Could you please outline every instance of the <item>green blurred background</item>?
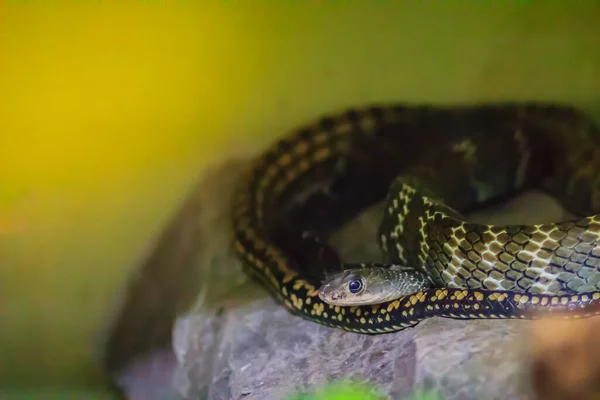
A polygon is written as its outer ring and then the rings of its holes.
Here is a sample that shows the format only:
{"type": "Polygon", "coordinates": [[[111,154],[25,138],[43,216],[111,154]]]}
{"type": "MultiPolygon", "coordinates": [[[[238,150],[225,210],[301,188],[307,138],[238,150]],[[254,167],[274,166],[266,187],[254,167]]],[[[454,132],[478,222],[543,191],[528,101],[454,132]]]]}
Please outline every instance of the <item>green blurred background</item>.
{"type": "Polygon", "coordinates": [[[102,388],[104,383],[94,359],[93,344],[109,310],[111,297],[206,165],[230,154],[256,151],[280,134],[321,114],[368,102],[397,100],[443,102],[526,99],[565,100],[600,112],[600,1],[500,1],[319,1],[91,1],[29,1],[1,0],[0,5],[0,288],[0,388],[102,388]]]}

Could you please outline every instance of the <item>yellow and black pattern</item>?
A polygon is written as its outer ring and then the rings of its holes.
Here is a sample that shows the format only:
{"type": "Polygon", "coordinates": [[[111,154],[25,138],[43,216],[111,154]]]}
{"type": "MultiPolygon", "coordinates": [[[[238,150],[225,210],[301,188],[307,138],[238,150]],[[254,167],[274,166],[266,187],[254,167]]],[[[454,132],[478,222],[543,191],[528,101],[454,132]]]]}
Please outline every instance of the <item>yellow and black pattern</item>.
{"type": "MultiPolygon", "coordinates": [[[[600,216],[594,215],[574,221],[524,226],[515,225],[509,226],[484,225],[467,222],[454,210],[434,199],[416,194],[419,189],[400,178],[391,188],[390,193],[395,193],[399,200],[412,198],[407,205],[396,209],[393,200],[388,209],[401,216],[402,225],[409,224],[412,218],[418,226],[418,245],[413,248],[402,245],[402,237],[394,242],[395,246],[387,251],[390,259],[400,258],[407,264],[420,266],[441,287],[516,291],[535,294],[570,294],[600,291],[600,216]]],[[[393,240],[388,231],[388,222],[393,222],[394,218],[384,218],[380,231],[382,241],[388,243],[393,240]]],[[[399,230],[395,225],[392,232],[399,230]]]]}
{"type": "Polygon", "coordinates": [[[599,210],[594,177],[589,171],[596,167],[595,145],[590,138],[595,128],[588,118],[570,107],[548,104],[507,104],[470,107],[425,107],[401,106],[373,107],[325,118],[280,140],[257,159],[236,190],[233,201],[234,246],[248,273],[260,281],[278,301],[295,314],[322,324],[360,333],[382,333],[400,330],[431,316],[455,318],[533,318],[547,311],[569,311],[569,315],[579,317],[594,315],[600,311],[600,294],[597,290],[596,246],[597,218],[591,217],[577,222],[514,228],[491,227],[469,224],[457,212],[544,180],[547,190],[556,195],[572,210],[586,212],[599,210]],[[295,259],[276,244],[270,229],[289,202],[316,187],[325,189],[340,176],[351,188],[344,204],[359,209],[387,196],[388,207],[381,226],[382,246],[391,260],[416,262],[439,284],[439,288],[421,292],[382,304],[353,307],[332,306],[318,299],[318,282],[303,272],[295,259]],[[564,283],[561,273],[567,273],[572,278],[564,283]],[[522,246],[518,253],[510,242],[522,246]],[[581,293],[589,288],[594,292],[581,293]]]}

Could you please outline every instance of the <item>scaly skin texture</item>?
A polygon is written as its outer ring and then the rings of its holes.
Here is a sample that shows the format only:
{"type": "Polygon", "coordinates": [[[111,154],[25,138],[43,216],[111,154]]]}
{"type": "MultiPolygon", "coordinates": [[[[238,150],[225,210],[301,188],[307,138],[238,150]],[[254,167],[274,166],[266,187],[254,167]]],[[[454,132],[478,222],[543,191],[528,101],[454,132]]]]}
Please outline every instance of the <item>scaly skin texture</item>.
{"type": "Polygon", "coordinates": [[[600,210],[600,193],[595,181],[600,161],[600,152],[594,140],[599,137],[597,129],[587,117],[571,107],[548,104],[496,104],[488,105],[449,107],[403,106],[374,107],[324,118],[279,140],[256,159],[234,194],[232,214],[235,250],[244,263],[247,273],[259,280],[273,297],[292,313],[322,324],[354,332],[375,334],[402,330],[432,316],[469,319],[492,318],[536,318],[548,312],[567,311],[570,317],[585,317],[599,313],[600,296],[596,268],[598,218],[593,216],[569,223],[514,227],[498,227],[470,224],[458,213],[535,185],[558,197],[569,211],[582,215],[594,214],[600,210]],[[387,197],[387,206],[380,230],[381,245],[391,263],[406,263],[419,268],[433,279],[438,287],[379,304],[344,307],[325,303],[318,295],[321,268],[304,256],[301,236],[280,227],[291,226],[298,230],[320,230],[324,236],[363,208],[387,197]]]}

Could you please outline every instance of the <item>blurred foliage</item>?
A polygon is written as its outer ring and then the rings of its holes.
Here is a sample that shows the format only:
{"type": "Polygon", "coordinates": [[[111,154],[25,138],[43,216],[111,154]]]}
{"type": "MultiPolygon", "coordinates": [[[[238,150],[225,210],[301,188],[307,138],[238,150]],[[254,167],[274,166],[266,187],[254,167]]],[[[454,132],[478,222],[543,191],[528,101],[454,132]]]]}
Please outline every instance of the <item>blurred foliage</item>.
{"type": "MultiPolygon", "coordinates": [[[[363,384],[347,381],[338,381],[325,385],[320,389],[310,393],[300,393],[292,396],[289,400],[384,400],[383,396],[378,394],[376,388],[370,385],[363,384]]],[[[425,391],[417,390],[403,400],[444,400],[444,398],[435,391],[425,391]]]]}

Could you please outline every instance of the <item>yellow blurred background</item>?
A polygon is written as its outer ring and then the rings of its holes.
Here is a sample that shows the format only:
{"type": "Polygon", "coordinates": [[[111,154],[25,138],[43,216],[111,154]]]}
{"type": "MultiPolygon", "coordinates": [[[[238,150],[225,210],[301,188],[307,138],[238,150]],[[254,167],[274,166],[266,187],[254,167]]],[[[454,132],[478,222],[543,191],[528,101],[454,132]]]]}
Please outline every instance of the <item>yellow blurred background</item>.
{"type": "Polygon", "coordinates": [[[530,2],[276,1],[194,1],[0,0],[0,386],[102,386],[93,351],[94,340],[108,312],[110,299],[206,165],[233,153],[255,151],[291,128],[321,114],[368,102],[397,100],[444,102],[527,99],[565,100],[600,113],[600,5],[597,1],[559,2],[530,2]]]}

